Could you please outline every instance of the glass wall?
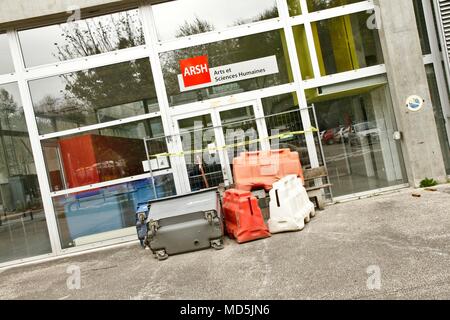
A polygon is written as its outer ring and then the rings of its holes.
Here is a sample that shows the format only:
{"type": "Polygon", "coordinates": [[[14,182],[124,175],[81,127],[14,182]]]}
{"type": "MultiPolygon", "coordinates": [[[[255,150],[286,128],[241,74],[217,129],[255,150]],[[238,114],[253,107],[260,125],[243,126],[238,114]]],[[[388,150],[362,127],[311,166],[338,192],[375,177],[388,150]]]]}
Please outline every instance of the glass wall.
{"type": "Polygon", "coordinates": [[[29,84],[36,118],[40,134],[45,134],[92,125],[159,111],[159,108],[149,59],[141,59],[122,63],[32,81],[29,84]]]}
{"type": "Polygon", "coordinates": [[[211,43],[199,46],[167,52],[160,54],[166,88],[168,95],[170,105],[172,106],[224,96],[284,84],[290,82],[289,58],[285,46],[284,35],[281,30],[273,31],[211,43]],[[195,89],[182,92],[180,85],[179,78],[181,75],[180,60],[197,57],[199,56],[207,56],[210,69],[232,64],[249,61],[260,58],[275,57],[278,69],[278,73],[271,74],[240,81],[210,87],[202,89],[195,89]]]}
{"type": "Polygon", "coordinates": [[[346,93],[324,95],[311,100],[316,109],[321,138],[334,196],[342,196],[401,184],[407,182],[400,147],[397,141],[393,140],[395,121],[388,87],[381,84],[358,88],[354,83],[354,88],[346,93]]]}
{"type": "Polygon", "coordinates": [[[50,253],[51,249],[41,195],[32,153],[22,105],[20,98],[19,89],[17,84],[0,85],[0,263],[50,253]]]}
{"type": "Polygon", "coordinates": [[[98,189],[61,196],[53,198],[53,202],[57,219],[62,248],[87,245],[97,242],[135,235],[136,231],[135,225],[136,221],[135,215],[137,206],[155,198],[155,191],[158,198],[168,197],[176,194],[173,174],[154,177],[154,183],[151,178],[120,184],[98,189]]]}
{"type": "Polygon", "coordinates": [[[139,15],[139,11],[136,9],[127,11],[76,21],[76,13],[68,19],[72,21],[71,22],[19,31],[19,36],[26,67],[30,67],[94,55],[131,47],[142,45],[144,44],[144,37],[139,15]]]}
{"type": "MultiPolygon", "coordinates": [[[[147,120],[91,131],[81,134],[52,139],[47,139],[42,142],[51,187],[52,191],[56,191],[84,186],[138,175],[146,173],[145,165],[148,161],[143,138],[153,138],[146,143],[150,154],[154,155],[167,152],[167,147],[160,117],[147,120]]],[[[166,164],[160,168],[153,167],[153,170],[171,169],[167,158],[166,164]]]]}
{"type": "Polygon", "coordinates": [[[278,17],[278,10],[276,4],[276,0],[230,0],[226,1],[220,0],[186,0],[182,1],[174,1],[160,4],[152,7],[159,40],[164,41],[193,35],[211,31],[216,31],[239,25],[265,20],[278,17]]]}
{"type": "Polygon", "coordinates": [[[7,35],[5,34],[0,33],[0,75],[2,74],[6,74],[14,72],[14,67],[9,47],[7,35]]]}

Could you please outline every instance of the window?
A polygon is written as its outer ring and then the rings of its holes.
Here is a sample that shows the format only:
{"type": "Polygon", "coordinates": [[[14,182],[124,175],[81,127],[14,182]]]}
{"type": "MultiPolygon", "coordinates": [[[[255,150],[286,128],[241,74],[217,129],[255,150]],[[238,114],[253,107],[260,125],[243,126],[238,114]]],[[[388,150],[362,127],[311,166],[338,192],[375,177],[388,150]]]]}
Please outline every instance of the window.
{"type": "Polygon", "coordinates": [[[302,15],[300,14],[302,14],[300,2],[299,0],[287,0],[288,4],[289,12],[290,16],[302,15]]]}
{"type": "Polygon", "coordinates": [[[62,248],[87,245],[95,242],[136,235],[136,221],[135,214],[138,205],[155,199],[155,189],[157,198],[169,197],[176,194],[173,174],[154,177],[154,184],[151,178],[139,180],[98,189],[61,196],[53,198],[53,202],[57,219],[62,248]]]}
{"type": "Polygon", "coordinates": [[[51,249],[44,211],[30,142],[26,127],[24,115],[17,84],[0,85],[0,213],[0,263],[49,253],[51,249]]]}
{"type": "Polygon", "coordinates": [[[423,55],[431,54],[431,49],[429,40],[427,27],[422,2],[421,0],[414,0],[413,3],[416,16],[416,21],[419,33],[419,34],[421,45],[423,55]]]}
{"type": "Polygon", "coordinates": [[[142,45],[144,44],[144,38],[138,10],[133,10],[100,16],[72,22],[19,31],[19,38],[22,49],[26,67],[30,67],[94,55],[126,48],[142,45]]]}
{"type": "Polygon", "coordinates": [[[304,25],[298,25],[293,27],[293,33],[297,51],[297,55],[299,60],[302,77],[303,80],[306,80],[314,78],[314,74],[312,66],[311,59],[310,51],[308,46],[306,34],[304,25]]]}
{"type": "Polygon", "coordinates": [[[169,99],[170,105],[174,106],[186,103],[209,99],[263,88],[283,84],[290,82],[289,75],[289,59],[282,30],[273,31],[227,40],[194,47],[167,52],[160,54],[161,64],[162,62],[165,83],[169,99]],[[279,73],[273,73],[261,76],[257,76],[250,79],[213,86],[202,89],[188,90],[182,92],[180,86],[179,77],[181,77],[180,60],[197,57],[198,56],[208,56],[209,68],[214,68],[242,62],[249,62],[250,67],[254,65],[253,60],[261,58],[276,59],[276,67],[279,73]]]}
{"type": "Polygon", "coordinates": [[[230,0],[226,1],[218,0],[186,0],[182,1],[175,1],[152,6],[159,40],[164,41],[206,32],[220,30],[230,27],[268,19],[278,17],[278,12],[275,0],[230,0]]]}
{"type": "Polygon", "coordinates": [[[361,2],[361,0],[307,0],[307,3],[309,12],[323,10],[340,6],[342,6],[359,2],[361,2]]]}
{"type": "Polygon", "coordinates": [[[40,134],[45,134],[97,124],[149,113],[159,111],[154,83],[150,64],[147,58],[133,61],[42,79],[29,82],[37,122],[40,134]]]}
{"type": "MultiPolygon", "coordinates": [[[[162,123],[160,118],[153,119],[96,130],[81,134],[53,139],[49,139],[42,142],[51,186],[53,191],[78,187],[144,174],[147,170],[144,163],[148,160],[143,139],[147,137],[153,137],[147,142],[150,155],[165,153],[167,149],[162,123]]],[[[170,168],[168,157],[161,166],[151,168],[156,171],[170,168]]]]}
{"type": "Polygon", "coordinates": [[[341,72],[349,71],[380,64],[384,62],[377,28],[368,29],[367,22],[371,14],[364,12],[348,15],[319,21],[312,23],[313,34],[321,72],[322,76],[329,75],[341,72]]]}
{"type": "Polygon", "coordinates": [[[6,34],[1,34],[0,32],[0,75],[2,74],[6,74],[14,72],[14,67],[12,59],[8,42],[8,39],[6,34]]]}

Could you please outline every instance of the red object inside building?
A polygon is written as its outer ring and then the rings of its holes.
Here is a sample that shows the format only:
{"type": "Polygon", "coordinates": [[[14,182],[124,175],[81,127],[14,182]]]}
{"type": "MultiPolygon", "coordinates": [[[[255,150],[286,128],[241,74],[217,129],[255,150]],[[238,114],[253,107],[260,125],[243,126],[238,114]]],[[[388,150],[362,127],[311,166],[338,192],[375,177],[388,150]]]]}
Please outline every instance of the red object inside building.
{"type": "Polygon", "coordinates": [[[142,140],[136,139],[106,136],[90,134],[61,140],[59,142],[66,181],[69,188],[73,188],[140,174],[144,173],[142,163],[146,158],[145,151],[142,140]]]}

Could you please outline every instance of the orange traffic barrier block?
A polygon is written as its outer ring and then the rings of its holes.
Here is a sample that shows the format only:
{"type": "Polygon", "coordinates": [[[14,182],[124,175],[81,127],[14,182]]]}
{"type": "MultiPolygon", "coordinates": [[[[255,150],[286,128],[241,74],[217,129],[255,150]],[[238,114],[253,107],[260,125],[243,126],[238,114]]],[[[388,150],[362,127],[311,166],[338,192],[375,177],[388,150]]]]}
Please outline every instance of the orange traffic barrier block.
{"type": "Polygon", "coordinates": [[[265,223],[256,198],[250,193],[251,192],[233,189],[229,189],[224,193],[223,204],[223,210],[227,234],[232,238],[236,239],[238,243],[243,243],[259,239],[270,237],[271,235],[265,223]]]}
{"type": "Polygon", "coordinates": [[[298,152],[292,152],[288,149],[278,149],[280,150],[262,151],[241,153],[241,155],[233,160],[233,169],[234,181],[237,189],[241,190],[250,191],[259,188],[263,188],[267,191],[272,190],[272,184],[289,175],[295,175],[304,181],[303,172],[300,159],[298,152]]]}

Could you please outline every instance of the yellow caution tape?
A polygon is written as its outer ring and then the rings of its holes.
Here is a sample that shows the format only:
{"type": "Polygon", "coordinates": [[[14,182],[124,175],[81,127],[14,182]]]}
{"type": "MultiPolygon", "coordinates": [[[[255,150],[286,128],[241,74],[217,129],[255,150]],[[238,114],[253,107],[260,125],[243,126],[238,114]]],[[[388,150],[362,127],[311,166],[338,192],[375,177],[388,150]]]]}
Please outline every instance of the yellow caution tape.
{"type": "Polygon", "coordinates": [[[220,147],[208,148],[195,150],[178,152],[174,153],[163,153],[152,155],[150,155],[151,158],[168,157],[183,156],[202,153],[207,152],[212,152],[221,151],[234,148],[241,147],[257,143],[266,140],[283,139],[290,138],[296,136],[319,131],[317,128],[312,127],[310,130],[289,132],[276,135],[265,138],[261,138],[248,141],[245,141],[238,143],[227,145],[220,147]]]}

